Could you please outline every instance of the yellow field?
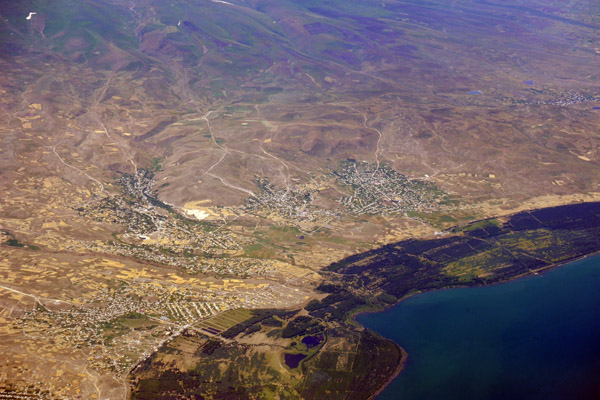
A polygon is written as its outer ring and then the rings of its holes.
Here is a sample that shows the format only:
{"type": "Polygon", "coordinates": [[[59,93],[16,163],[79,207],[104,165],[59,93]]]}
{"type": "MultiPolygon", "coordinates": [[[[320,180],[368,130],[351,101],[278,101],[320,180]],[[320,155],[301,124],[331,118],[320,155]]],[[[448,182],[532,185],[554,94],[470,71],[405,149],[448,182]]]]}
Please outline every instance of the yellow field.
{"type": "Polygon", "coordinates": [[[252,311],[245,309],[239,309],[229,310],[222,313],[206,320],[196,325],[199,328],[209,328],[216,329],[220,331],[224,331],[252,317],[253,315],[252,311]]]}

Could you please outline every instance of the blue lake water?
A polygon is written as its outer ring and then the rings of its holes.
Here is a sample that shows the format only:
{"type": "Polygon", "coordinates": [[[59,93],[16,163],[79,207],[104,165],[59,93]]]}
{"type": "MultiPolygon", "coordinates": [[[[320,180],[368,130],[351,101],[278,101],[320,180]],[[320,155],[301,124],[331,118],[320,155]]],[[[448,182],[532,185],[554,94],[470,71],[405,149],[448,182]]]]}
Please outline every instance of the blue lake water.
{"type": "Polygon", "coordinates": [[[410,354],[406,368],[376,400],[453,400],[537,399],[544,400],[600,400],[600,256],[594,256],[553,270],[543,275],[526,278],[495,286],[445,290],[415,295],[383,313],[360,315],[357,320],[365,326],[397,342],[410,354]]]}

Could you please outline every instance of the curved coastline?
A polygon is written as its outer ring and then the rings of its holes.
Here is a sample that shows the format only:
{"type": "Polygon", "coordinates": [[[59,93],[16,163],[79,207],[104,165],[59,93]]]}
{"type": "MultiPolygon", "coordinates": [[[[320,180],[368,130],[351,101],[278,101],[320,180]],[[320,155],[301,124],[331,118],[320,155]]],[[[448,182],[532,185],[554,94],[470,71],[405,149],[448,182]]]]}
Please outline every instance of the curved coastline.
{"type": "MultiPolygon", "coordinates": [[[[360,315],[375,314],[382,313],[400,305],[405,300],[416,295],[447,290],[463,288],[490,287],[500,285],[535,276],[542,276],[546,273],[572,263],[596,256],[600,256],[600,251],[596,251],[586,255],[574,257],[566,261],[545,266],[535,270],[530,271],[524,274],[517,275],[513,277],[489,284],[481,285],[468,285],[452,286],[436,289],[415,291],[404,296],[394,304],[381,310],[365,310],[355,314],[352,319],[358,324],[366,329],[370,329],[361,324],[357,319],[360,315]]],[[[369,400],[376,399],[400,374],[405,368],[408,361],[408,352],[398,343],[392,339],[376,332],[378,334],[393,342],[400,349],[402,356],[401,360],[394,374],[374,393],[369,398],[369,400]]]]}
{"type": "Polygon", "coordinates": [[[397,368],[393,374],[389,378],[378,390],[369,397],[369,400],[373,400],[387,388],[400,374],[405,368],[408,360],[408,354],[405,349],[400,346],[395,342],[391,339],[385,338],[395,343],[400,349],[402,358],[397,368]]]}

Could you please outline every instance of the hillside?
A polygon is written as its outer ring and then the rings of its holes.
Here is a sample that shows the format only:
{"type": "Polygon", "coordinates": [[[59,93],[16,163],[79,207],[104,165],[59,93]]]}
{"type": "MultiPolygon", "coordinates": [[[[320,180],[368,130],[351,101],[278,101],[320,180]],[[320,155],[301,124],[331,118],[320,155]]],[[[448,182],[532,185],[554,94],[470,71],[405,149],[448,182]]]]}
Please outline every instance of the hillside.
{"type": "MultiPolygon", "coordinates": [[[[192,326],[233,311],[295,309],[326,294],[316,288],[332,275],[322,269],[350,256],[410,239],[429,240],[450,227],[527,210],[599,200],[600,158],[597,128],[600,121],[600,10],[596,1],[376,0],[341,1],[335,0],[25,0],[0,3],[0,331],[4,358],[0,363],[0,391],[47,393],[51,397],[121,398],[127,394],[129,372],[159,359],[157,350],[196,340],[180,336],[192,326]]],[[[389,375],[400,356],[396,347],[357,328],[347,338],[349,345],[384,346],[391,362],[380,367],[389,375]]],[[[295,384],[304,376],[271,354],[269,364],[295,384]]],[[[224,327],[245,321],[227,318],[224,327]]],[[[234,339],[229,350],[239,350],[234,339]]]]}

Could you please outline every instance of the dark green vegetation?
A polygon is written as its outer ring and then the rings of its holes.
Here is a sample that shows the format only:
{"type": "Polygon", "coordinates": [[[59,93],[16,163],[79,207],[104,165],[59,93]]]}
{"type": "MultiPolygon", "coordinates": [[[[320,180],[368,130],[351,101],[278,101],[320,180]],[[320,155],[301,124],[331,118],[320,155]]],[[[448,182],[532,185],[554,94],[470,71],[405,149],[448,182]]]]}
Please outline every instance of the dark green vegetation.
{"type": "Polygon", "coordinates": [[[539,276],[531,276],[501,284],[430,292],[410,297],[397,306],[380,313],[360,315],[357,319],[361,324],[401,344],[409,352],[411,360],[404,372],[387,387],[376,400],[425,400],[432,399],[455,400],[489,400],[512,399],[543,400],[599,400],[600,382],[597,378],[600,370],[600,318],[600,255],[594,255],[545,272],[539,276]]]}
{"type": "Polygon", "coordinates": [[[6,230],[0,230],[0,244],[13,247],[23,248],[29,250],[40,250],[39,247],[31,244],[26,244],[21,242],[10,232],[6,230]]]}
{"type": "MultiPolygon", "coordinates": [[[[95,262],[82,269],[70,259],[118,256],[121,266],[107,269],[139,270],[146,273],[122,275],[124,284],[172,285],[159,277],[164,266],[181,278],[195,273],[199,297],[226,300],[228,307],[291,307],[304,301],[318,274],[295,280],[297,268],[319,269],[345,256],[412,234],[418,236],[494,215],[509,214],[529,203],[531,208],[597,199],[600,173],[599,111],[600,54],[598,0],[523,0],[24,0],[0,2],[0,227],[14,233],[0,248],[12,268],[0,270],[7,288],[31,295],[19,300],[21,310],[0,299],[13,318],[31,307],[28,302],[43,295],[78,305],[98,282],[95,262]],[[267,282],[254,293],[235,285],[231,291],[211,284],[226,277],[267,282]],[[70,279],[69,268],[92,282],[70,279]],[[26,242],[40,245],[40,251],[24,251],[26,242]],[[36,258],[28,272],[23,258],[36,258]]],[[[353,326],[352,318],[357,312],[390,306],[411,292],[451,286],[486,284],[516,276],[597,249],[595,229],[553,227],[546,221],[520,229],[504,219],[465,226],[435,240],[402,242],[336,263],[324,274],[323,295],[303,309],[284,315],[235,310],[208,318],[199,312],[160,311],[174,324],[170,343],[132,378],[139,397],[155,392],[170,398],[203,386],[205,397],[367,397],[388,378],[400,358],[396,345],[353,326]],[[209,346],[189,340],[189,349],[171,349],[183,329],[190,326],[211,340],[209,346]],[[163,391],[154,387],[169,370],[178,374],[163,391]],[[283,354],[305,356],[295,368],[286,368],[283,354]],[[198,378],[191,384],[186,375],[200,364],[198,378]],[[324,338],[313,346],[307,336],[324,338]]],[[[0,376],[19,376],[24,385],[50,382],[57,398],[123,398],[128,390],[113,370],[100,371],[87,349],[53,346],[79,335],[58,326],[37,338],[15,329],[0,342],[0,351],[9,361],[0,364],[0,376]],[[71,373],[49,377],[56,361],[77,357],[70,369],[85,374],[76,386],[71,373]]],[[[170,336],[150,336],[136,326],[154,321],[112,320],[83,339],[93,347],[106,335],[111,362],[124,358],[118,344],[141,347],[118,367],[125,371],[170,336]]],[[[164,296],[165,301],[192,307],[193,296],[164,296]]],[[[137,297],[123,289],[119,303],[137,303],[137,297]]],[[[110,297],[97,304],[118,316],[110,297]]],[[[89,322],[107,321],[98,313],[89,322]]]]}
{"type": "MultiPolygon", "coordinates": [[[[414,292],[455,286],[482,285],[503,281],[577,258],[600,250],[600,203],[583,203],[518,213],[501,223],[495,219],[477,222],[449,230],[446,237],[433,240],[409,240],[391,244],[375,250],[352,256],[331,265],[326,269],[332,273],[330,280],[341,280],[345,288],[351,287],[359,292],[377,292],[400,299],[414,292]]],[[[324,291],[335,292],[335,288],[324,287],[324,291]]]]}
{"type": "Polygon", "coordinates": [[[164,345],[151,357],[135,368],[130,376],[133,399],[197,398],[238,399],[263,399],[267,398],[296,399],[300,398],[315,399],[325,396],[335,399],[351,398],[360,399],[367,398],[382,386],[396,369],[402,356],[398,346],[384,338],[341,321],[342,325],[325,324],[311,317],[297,315],[299,310],[291,312],[278,312],[275,318],[286,325],[283,330],[266,322],[273,317],[273,311],[257,311],[254,317],[242,324],[236,335],[230,328],[226,336],[231,338],[237,336],[237,341],[224,341],[220,339],[209,339],[197,330],[189,329],[174,340],[164,345]],[[262,331],[270,338],[263,344],[244,344],[243,339],[256,331],[262,331]],[[313,337],[308,332],[318,332],[313,337]]]}
{"type": "MultiPolygon", "coordinates": [[[[255,332],[260,330],[261,324],[267,321],[279,321],[274,318],[274,316],[285,317],[295,313],[292,313],[286,311],[276,310],[258,310],[253,312],[254,315],[245,321],[232,327],[229,329],[221,333],[221,336],[232,339],[244,331],[247,334],[255,332]]],[[[271,322],[269,326],[278,326],[278,324],[271,322]]]]}
{"type": "Polygon", "coordinates": [[[157,324],[157,322],[152,320],[145,315],[135,312],[130,312],[114,320],[103,324],[103,339],[105,345],[110,346],[112,340],[116,337],[121,335],[123,331],[134,330],[132,331],[148,330],[154,328],[157,324]]]}
{"type": "Polygon", "coordinates": [[[301,310],[288,311],[264,310],[255,312],[252,317],[222,333],[222,337],[237,341],[221,342],[219,338],[210,340],[191,331],[165,346],[132,373],[133,397],[143,399],[199,395],[221,399],[264,398],[276,394],[283,398],[299,398],[364,399],[376,392],[396,372],[402,357],[399,348],[392,342],[370,331],[358,328],[352,321],[353,315],[362,310],[387,308],[411,293],[455,286],[485,285],[532,273],[600,250],[600,203],[584,203],[518,213],[506,218],[480,221],[448,230],[441,239],[403,241],[344,259],[329,266],[319,290],[329,294],[321,300],[312,300],[301,310]],[[261,345],[241,344],[258,332],[269,339],[261,345]]]}

